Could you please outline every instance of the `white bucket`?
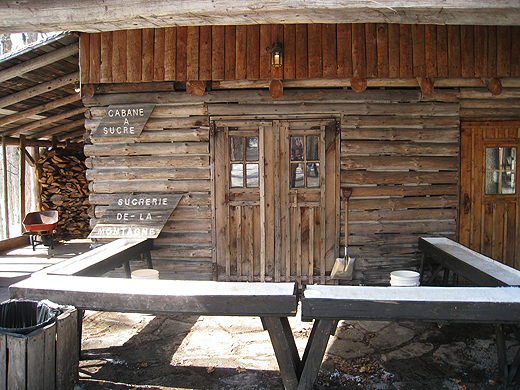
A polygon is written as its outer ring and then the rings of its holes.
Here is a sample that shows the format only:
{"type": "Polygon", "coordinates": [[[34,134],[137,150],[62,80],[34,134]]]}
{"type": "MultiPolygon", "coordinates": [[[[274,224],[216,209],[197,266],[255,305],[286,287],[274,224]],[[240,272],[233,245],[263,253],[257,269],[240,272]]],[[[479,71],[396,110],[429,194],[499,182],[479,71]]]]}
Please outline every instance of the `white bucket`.
{"type": "Polygon", "coordinates": [[[136,270],[131,273],[131,278],[134,279],[159,279],[159,271],[158,271],[154,269],[138,269],[140,270],[136,270]]]}
{"type": "Polygon", "coordinates": [[[420,284],[420,273],[414,271],[404,270],[397,270],[399,271],[394,271],[390,273],[390,282],[391,286],[406,286],[404,287],[419,286],[420,284]]]}

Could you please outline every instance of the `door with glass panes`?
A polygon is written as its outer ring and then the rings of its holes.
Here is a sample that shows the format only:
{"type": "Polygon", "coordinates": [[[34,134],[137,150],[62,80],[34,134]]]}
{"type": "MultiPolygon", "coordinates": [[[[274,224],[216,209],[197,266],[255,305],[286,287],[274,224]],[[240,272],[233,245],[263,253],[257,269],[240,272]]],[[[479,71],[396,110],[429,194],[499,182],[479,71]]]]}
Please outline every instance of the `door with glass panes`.
{"type": "Polygon", "coordinates": [[[520,122],[468,122],[462,124],[461,137],[461,188],[459,212],[459,241],[464,245],[494,259],[516,268],[520,270],[520,189],[518,185],[518,155],[520,148],[520,122]]]}
{"type": "Polygon", "coordinates": [[[212,151],[214,158],[213,187],[214,195],[214,217],[215,267],[218,280],[259,281],[295,281],[309,283],[319,282],[324,283],[328,280],[333,263],[338,254],[339,230],[339,149],[335,120],[315,120],[225,121],[215,121],[212,151]]]}

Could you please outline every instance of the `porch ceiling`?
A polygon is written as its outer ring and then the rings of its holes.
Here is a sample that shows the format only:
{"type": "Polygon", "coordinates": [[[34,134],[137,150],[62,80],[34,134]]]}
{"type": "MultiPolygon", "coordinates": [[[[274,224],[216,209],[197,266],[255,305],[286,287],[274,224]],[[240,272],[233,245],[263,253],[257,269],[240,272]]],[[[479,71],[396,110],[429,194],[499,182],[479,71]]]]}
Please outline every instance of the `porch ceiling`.
{"type": "Polygon", "coordinates": [[[520,4],[518,0],[434,0],[430,1],[404,0],[397,1],[387,0],[374,1],[370,0],[282,0],[272,1],[244,0],[240,1],[228,0],[103,0],[85,0],[73,2],[66,0],[28,0],[24,1],[6,0],[0,3],[0,32],[29,32],[74,31],[94,32],[141,28],[151,28],[194,25],[224,25],[290,23],[336,23],[377,22],[411,24],[512,25],[520,25],[520,4]]]}
{"type": "Polygon", "coordinates": [[[26,50],[16,55],[9,56],[0,61],[0,136],[5,138],[7,144],[18,144],[21,135],[26,136],[26,146],[50,146],[53,138],[59,142],[83,142],[85,110],[79,94],[75,92],[74,83],[79,80],[78,45],[78,38],[75,34],[65,33],[44,43],[26,50]]]}

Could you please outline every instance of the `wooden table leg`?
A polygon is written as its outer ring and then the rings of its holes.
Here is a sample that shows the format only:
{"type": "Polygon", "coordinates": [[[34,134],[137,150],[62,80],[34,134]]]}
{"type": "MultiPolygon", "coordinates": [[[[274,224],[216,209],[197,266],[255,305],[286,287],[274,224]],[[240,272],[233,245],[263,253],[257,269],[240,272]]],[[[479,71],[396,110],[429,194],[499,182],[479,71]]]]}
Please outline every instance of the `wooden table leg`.
{"type": "Polygon", "coordinates": [[[278,364],[283,381],[286,390],[298,390],[298,379],[297,374],[300,364],[300,360],[292,332],[287,317],[263,317],[262,321],[266,330],[268,331],[278,364]]]}
{"type": "Polygon", "coordinates": [[[311,390],[316,382],[317,376],[324,356],[331,332],[334,326],[335,320],[314,320],[314,324],[310,335],[307,344],[303,359],[301,365],[302,368],[298,388],[298,390],[311,390]]]}

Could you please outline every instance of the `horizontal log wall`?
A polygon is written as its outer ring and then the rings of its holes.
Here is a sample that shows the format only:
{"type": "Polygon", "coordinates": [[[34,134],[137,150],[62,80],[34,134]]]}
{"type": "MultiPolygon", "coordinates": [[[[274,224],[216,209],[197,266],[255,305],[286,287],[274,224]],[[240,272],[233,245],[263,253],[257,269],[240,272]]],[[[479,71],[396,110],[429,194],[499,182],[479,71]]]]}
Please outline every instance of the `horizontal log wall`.
{"type": "Polygon", "coordinates": [[[370,110],[367,116],[344,116],[342,120],[341,165],[341,186],[352,188],[352,195],[348,204],[349,209],[348,240],[350,256],[356,258],[356,279],[365,284],[375,284],[388,283],[390,270],[416,268],[420,254],[417,247],[418,237],[423,236],[441,235],[455,239],[458,198],[459,134],[458,103],[425,102],[418,99],[407,104],[385,104],[385,110],[370,110]]]}
{"type": "MultiPolygon", "coordinates": [[[[120,194],[126,194],[134,192],[177,193],[184,193],[177,207],[158,238],[154,240],[154,248],[152,252],[154,267],[160,270],[162,279],[196,279],[209,280],[213,279],[212,260],[210,187],[209,126],[207,108],[202,104],[182,105],[174,104],[157,105],[136,143],[120,142],[105,142],[101,139],[91,138],[92,144],[85,145],[85,154],[90,157],[87,160],[87,178],[90,182],[91,225],[95,224],[105,211],[112,200],[120,194]]],[[[96,128],[105,112],[106,107],[92,107],[85,125],[88,131],[96,128]]]]}
{"type": "Polygon", "coordinates": [[[150,82],[154,81],[294,79],[339,78],[409,78],[418,77],[441,78],[520,77],[520,26],[403,25],[380,23],[361,23],[357,24],[320,24],[176,27],[80,34],[80,58],[81,80],[83,84],[150,82]],[[277,38],[284,45],[284,67],[278,68],[270,67],[270,47],[277,38]]]}
{"type": "MultiPolygon", "coordinates": [[[[156,242],[152,256],[166,277],[208,279],[212,277],[211,208],[210,191],[209,116],[222,116],[239,119],[245,116],[276,118],[335,117],[341,119],[341,186],[354,189],[349,204],[349,254],[356,258],[355,283],[378,284],[388,282],[390,270],[417,267],[420,255],[416,244],[420,235],[440,235],[455,238],[458,195],[459,90],[445,90],[426,97],[419,90],[371,89],[359,94],[349,90],[295,90],[287,89],[274,106],[267,90],[229,91],[211,91],[200,97],[181,92],[114,94],[99,95],[84,100],[90,107],[91,118],[86,121],[87,130],[95,129],[108,104],[117,104],[143,102],[158,103],[137,143],[107,143],[94,139],[92,145],[86,145],[85,152],[89,156],[87,177],[90,181],[93,224],[102,216],[111,200],[119,193],[136,192],[187,192],[156,242]]],[[[344,205],[342,205],[341,222],[341,238],[338,247],[344,243],[344,205]]]]}

